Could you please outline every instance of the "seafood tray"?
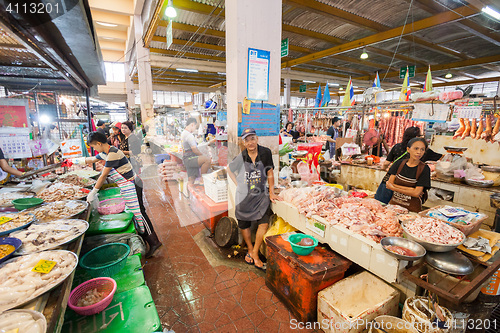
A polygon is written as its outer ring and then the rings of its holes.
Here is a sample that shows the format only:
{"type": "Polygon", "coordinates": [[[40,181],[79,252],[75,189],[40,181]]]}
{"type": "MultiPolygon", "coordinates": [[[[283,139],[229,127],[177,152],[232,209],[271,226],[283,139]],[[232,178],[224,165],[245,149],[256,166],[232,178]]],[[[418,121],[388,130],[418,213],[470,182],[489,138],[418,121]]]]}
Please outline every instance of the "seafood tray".
{"type": "Polygon", "coordinates": [[[97,181],[94,179],[79,176],[75,174],[71,174],[71,175],[66,174],[61,176],[55,181],[58,182],[81,187],[86,187],[94,185],[97,181]]]}
{"type": "Polygon", "coordinates": [[[37,196],[37,197],[42,199],[46,202],[51,202],[65,200],[70,199],[82,199],[88,195],[88,190],[82,192],[83,188],[76,186],[68,184],[62,183],[56,183],[42,190],[37,196]]]}
{"type": "Polygon", "coordinates": [[[41,206],[30,208],[24,211],[34,214],[37,219],[37,223],[42,223],[52,221],[58,219],[70,218],[79,215],[83,212],[88,208],[88,203],[84,201],[80,200],[63,200],[42,204],[41,206]]]}
{"type": "Polygon", "coordinates": [[[58,250],[40,252],[12,259],[0,266],[0,293],[2,297],[0,300],[0,312],[2,312],[22,305],[34,299],[62,283],[66,278],[72,274],[78,263],[78,258],[76,254],[70,251],[58,250]],[[56,261],[56,265],[47,274],[31,271],[42,260],[56,261]]]}
{"type": "Polygon", "coordinates": [[[23,243],[23,244],[15,254],[23,255],[48,250],[69,243],[84,233],[88,229],[89,225],[86,221],[74,219],[66,219],[48,222],[41,224],[33,224],[25,230],[21,230],[13,233],[9,236],[20,239],[23,243]]]}
{"type": "Polygon", "coordinates": [[[1,213],[0,215],[3,217],[8,217],[13,219],[9,221],[0,225],[0,236],[2,236],[21,229],[28,227],[31,223],[35,221],[36,219],[34,215],[26,212],[21,212],[17,213],[1,213]]]}
{"type": "Polygon", "coordinates": [[[30,198],[34,196],[34,193],[29,192],[25,192],[13,191],[12,192],[8,192],[0,193],[0,207],[13,207],[12,200],[23,198],[30,198]]]}
{"type": "Polygon", "coordinates": [[[19,332],[46,333],[47,325],[46,319],[42,313],[32,310],[18,309],[16,310],[11,310],[0,314],[0,325],[2,332],[19,332]]]}

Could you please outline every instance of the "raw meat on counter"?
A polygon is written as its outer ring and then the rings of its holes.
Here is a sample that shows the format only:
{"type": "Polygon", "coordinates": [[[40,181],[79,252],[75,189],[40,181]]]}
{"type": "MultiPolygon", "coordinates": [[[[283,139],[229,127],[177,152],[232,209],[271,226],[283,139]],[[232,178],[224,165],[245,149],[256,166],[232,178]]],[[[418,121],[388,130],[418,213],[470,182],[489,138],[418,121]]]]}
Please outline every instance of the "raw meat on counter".
{"type": "Polygon", "coordinates": [[[163,181],[168,181],[177,179],[176,175],[179,171],[179,168],[176,162],[172,161],[165,160],[163,163],[158,166],[158,171],[163,181]]]}
{"type": "Polygon", "coordinates": [[[418,217],[414,220],[406,223],[405,226],[406,231],[415,237],[424,241],[440,244],[456,244],[462,242],[464,236],[460,231],[445,223],[433,218],[418,217]]]}
{"type": "Polygon", "coordinates": [[[380,202],[374,199],[364,199],[352,197],[338,197],[336,190],[325,187],[294,188],[285,190],[280,193],[280,197],[285,201],[290,203],[298,208],[299,212],[309,218],[315,215],[322,217],[333,225],[338,225],[378,242],[383,238],[389,236],[394,236],[398,237],[402,236],[402,229],[399,223],[396,212],[392,209],[388,209],[383,207],[380,202]]]}

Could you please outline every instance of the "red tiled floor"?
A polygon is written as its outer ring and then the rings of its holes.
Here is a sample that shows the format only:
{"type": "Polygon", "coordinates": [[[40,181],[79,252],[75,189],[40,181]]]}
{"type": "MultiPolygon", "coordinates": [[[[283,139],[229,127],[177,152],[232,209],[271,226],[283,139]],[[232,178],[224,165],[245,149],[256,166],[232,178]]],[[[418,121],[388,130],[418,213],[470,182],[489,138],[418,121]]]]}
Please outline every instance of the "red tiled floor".
{"type": "Polygon", "coordinates": [[[291,332],[290,320],[294,318],[287,309],[265,285],[265,279],[263,274],[250,266],[245,269],[234,268],[230,265],[223,264],[213,267],[195,242],[194,237],[206,228],[201,222],[191,224],[199,218],[189,209],[188,200],[178,193],[174,183],[167,188],[158,178],[145,179],[145,193],[148,213],[154,224],[157,233],[164,245],[156,256],[146,261],[144,267],[146,281],[151,290],[163,326],[176,332],[263,332],[267,333],[278,332],[291,332]]]}

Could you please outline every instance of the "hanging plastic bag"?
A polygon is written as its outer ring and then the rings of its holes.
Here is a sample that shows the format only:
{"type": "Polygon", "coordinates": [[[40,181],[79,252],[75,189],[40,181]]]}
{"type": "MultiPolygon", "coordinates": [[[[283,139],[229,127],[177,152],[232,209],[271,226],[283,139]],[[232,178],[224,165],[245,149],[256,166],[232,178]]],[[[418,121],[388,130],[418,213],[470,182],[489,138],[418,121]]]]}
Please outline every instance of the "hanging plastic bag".
{"type": "Polygon", "coordinates": [[[291,168],[292,167],[286,166],[280,170],[279,173],[279,177],[285,179],[285,178],[289,178],[293,172],[291,168]]]}

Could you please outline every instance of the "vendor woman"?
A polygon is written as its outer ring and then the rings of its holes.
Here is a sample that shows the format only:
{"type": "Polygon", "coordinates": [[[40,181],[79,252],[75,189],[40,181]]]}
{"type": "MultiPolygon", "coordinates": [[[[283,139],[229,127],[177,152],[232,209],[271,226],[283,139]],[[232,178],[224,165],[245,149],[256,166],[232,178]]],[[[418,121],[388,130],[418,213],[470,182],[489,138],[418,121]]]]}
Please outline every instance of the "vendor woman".
{"type": "MultiPolygon", "coordinates": [[[[402,142],[395,144],[392,148],[387,156],[387,159],[383,162],[382,168],[386,170],[389,168],[390,164],[400,160],[408,157],[407,147],[409,142],[414,138],[421,136],[420,128],[416,127],[408,127],[404,132],[402,142]]],[[[393,195],[393,191],[392,191],[386,187],[386,183],[389,178],[389,174],[387,173],[380,184],[377,190],[374,198],[386,204],[388,204],[391,199],[393,195]]],[[[428,148],[424,154],[421,158],[422,162],[434,161],[438,161],[443,155],[435,152],[429,148],[428,148]]]]}
{"type": "Polygon", "coordinates": [[[288,122],[285,127],[280,131],[281,135],[285,137],[292,137],[293,143],[294,141],[295,143],[299,136],[299,134],[298,132],[293,130],[294,125],[292,122],[288,122]]]}
{"type": "Polygon", "coordinates": [[[134,215],[135,227],[139,234],[149,246],[149,250],[146,254],[146,258],[152,257],[162,244],[158,239],[151,221],[146,212],[143,200],[143,184],[141,179],[135,175],[132,166],[127,158],[122,151],[115,147],[108,144],[105,135],[97,132],[93,132],[89,134],[87,143],[100,154],[95,157],[79,158],[70,160],[75,164],[89,164],[104,160],[105,165],[97,182],[87,198],[87,202],[91,202],[97,199],[97,193],[108,177],[117,184],[120,189],[121,194],[128,208],[134,215]]]}
{"type": "Polygon", "coordinates": [[[387,188],[394,192],[390,204],[400,205],[412,212],[421,212],[422,206],[426,199],[426,192],[431,186],[431,174],[429,166],[422,162],[421,160],[427,149],[427,142],[422,138],[417,137],[409,141],[407,148],[408,158],[398,160],[393,164],[388,172],[390,176],[386,184],[387,188]]]}
{"type": "Polygon", "coordinates": [[[3,172],[14,175],[19,177],[23,175],[24,173],[10,166],[9,165],[7,161],[1,148],[0,149],[0,167],[3,172]]]}

